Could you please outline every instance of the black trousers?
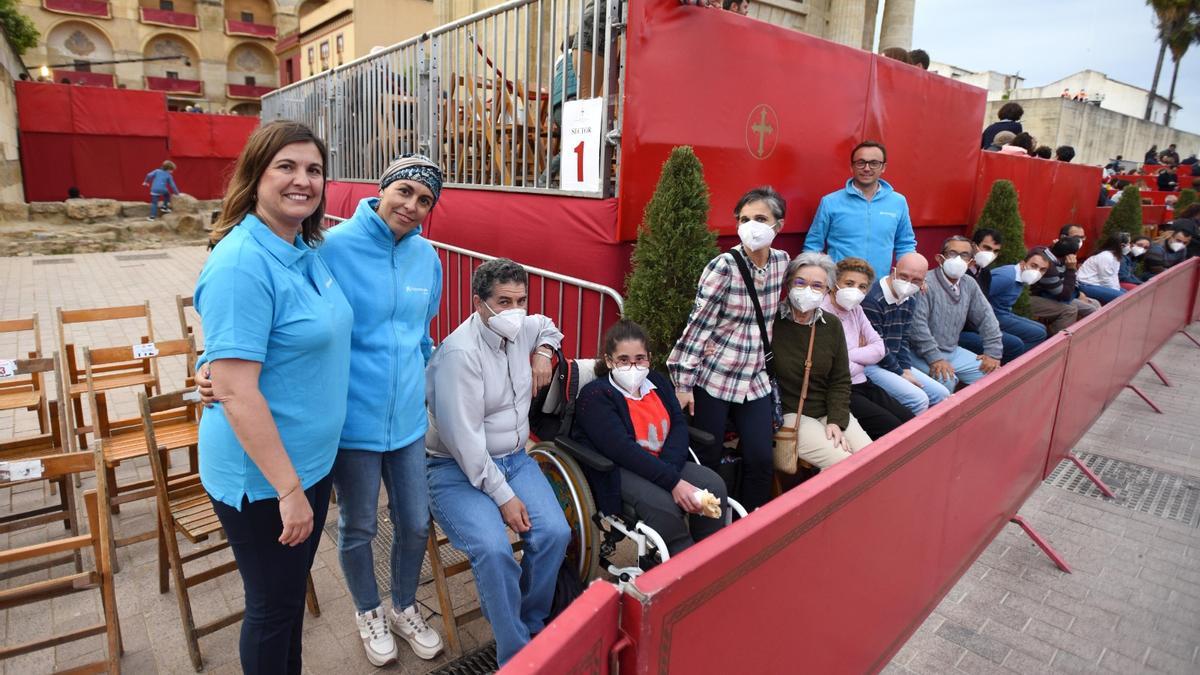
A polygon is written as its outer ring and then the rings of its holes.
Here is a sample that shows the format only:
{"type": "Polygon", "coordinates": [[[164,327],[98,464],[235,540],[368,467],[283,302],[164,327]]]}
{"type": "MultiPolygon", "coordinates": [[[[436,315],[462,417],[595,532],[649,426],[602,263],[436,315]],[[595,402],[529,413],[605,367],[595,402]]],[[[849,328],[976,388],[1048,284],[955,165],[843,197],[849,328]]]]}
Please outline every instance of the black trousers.
{"type": "Polygon", "coordinates": [[[332,487],[332,476],[327,476],[304,492],[313,510],[313,531],[305,542],[293,547],[280,544],[278,539],[283,531],[278,499],[264,499],[252,502],[243,497],[240,511],[209,497],[226,533],[243,581],[246,608],[241,630],[239,650],[243,672],[249,675],[283,674],[297,675],[301,673],[301,647],[308,575],[314,560],[326,518],[332,487]]]}
{"type": "Polygon", "coordinates": [[[881,388],[868,381],[860,384],[853,384],[851,388],[850,411],[873,441],[913,418],[913,414],[907,407],[899,403],[881,388]]]}
{"type": "MultiPolygon", "coordinates": [[[[724,518],[714,519],[702,515],[685,513],[674,501],[671,493],[658,485],[625,468],[617,468],[620,473],[622,499],[633,506],[639,518],[661,535],[667,545],[669,555],[674,556],[722,528],[724,524],[724,518]]],[[[723,509],[728,509],[725,483],[714,471],[689,461],[684,464],[680,477],[700,490],[706,489],[720,499],[723,509]]]]}
{"type": "Polygon", "coordinates": [[[774,472],[772,442],[773,401],[770,394],[755,400],[733,403],[713,397],[700,386],[693,388],[695,411],[690,424],[716,437],[713,445],[695,448],[701,464],[719,473],[719,465],[724,452],[723,445],[727,423],[730,417],[738,434],[742,460],[740,492],[733,495],[749,512],[765,504],[770,500],[774,472]]]}

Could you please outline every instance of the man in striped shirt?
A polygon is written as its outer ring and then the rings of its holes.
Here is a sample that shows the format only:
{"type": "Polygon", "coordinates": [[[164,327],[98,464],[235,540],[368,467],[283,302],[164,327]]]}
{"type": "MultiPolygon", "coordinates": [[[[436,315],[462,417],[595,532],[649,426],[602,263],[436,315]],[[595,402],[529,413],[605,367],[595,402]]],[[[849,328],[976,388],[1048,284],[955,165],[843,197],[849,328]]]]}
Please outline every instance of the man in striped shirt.
{"type": "Polygon", "coordinates": [[[1035,319],[1051,321],[1047,332],[1052,335],[1099,309],[1099,303],[1076,291],[1077,254],[1084,240],[1084,229],[1077,225],[1065,225],[1062,229],[1058,240],[1049,250],[1051,265],[1041,279],[1031,287],[1030,308],[1035,319]]]}

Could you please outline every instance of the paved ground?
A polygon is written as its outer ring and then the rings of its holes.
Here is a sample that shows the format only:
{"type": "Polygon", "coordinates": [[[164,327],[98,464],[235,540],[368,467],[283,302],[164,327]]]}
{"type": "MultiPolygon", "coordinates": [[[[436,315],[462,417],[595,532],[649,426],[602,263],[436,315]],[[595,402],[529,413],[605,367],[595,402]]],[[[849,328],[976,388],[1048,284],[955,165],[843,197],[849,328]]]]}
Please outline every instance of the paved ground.
{"type": "MultiPolygon", "coordinates": [[[[1200,536],[1195,513],[1187,524],[1132,510],[1119,503],[1043,484],[1021,512],[1076,567],[1073,575],[1060,574],[1015,526],[1004,530],[886,669],[896,673],[1081,672],[1085,671],[1200,673],[1200,536]]],[[[151,302],[155,333],[162,340],[180,335],[173,297],[189,294],[206,254],[202,248],[179,248],[150,253],[77,255],[57,258],[0,258],[0,319],[40,314],[45,349],[54,349],[54,307],[76,308],[151,302]]],[[[1193,406],[1200,393],[1200,350],[1175,337],[1156,358],[1177,386],[1165,389],[1147,369],[1136,380],[1168,413],[1157,417],[1133,394],[1122,394],[1079,445],[1079,451],[1140,465],[1156,478],[1173,477],[1181,499],[1195,499],[1200,491],[1200,423],[1193,406]]],[[[120,549],[117,594],[126,651],[122,667],[129,673],[183,673],[191,671],[173,595],[157,593],[156,548],[149,542],[120,549]]],[[[307,672],[374,673],[363,657],[332,540],[325,537],[313,573],[323,614],[305,621],[304,657],[307,672]]],[[[95,593],[82,593],[53,601],[47,608],[0,611],[0,643],[9,644],[55,629],[75,628],[98,619],[100,606],[95,593]]],[[[3,673],[43,673],[99,658],[103,645],[97,637],[0,663],[3,673]]],[[[227,576],[192,591],[198,621],[203,622],[240,606],[242,594],[237,576],[227,576]]],[[[237,625],[200,639],[207,672],[237,673],[237,625]]],[[[144,333],[144,327],[131,321],[67,336],[88,344],[128,344],[144,333]]],[[[152,526],[149,503],[127,504],[115,521],[120,533],[136,533],[152,526]]],[[[34,486],[0,491],[0,514],[44,500],[43,488],[34,486]]],[[[30,431],[36,424],[29,415],[0,414],[0,438],[30,431]]],[[[0,536],[0,549],[37,542],[58,533],[39,529],[0,536]]],[[[31,348],[31,340],[0,336],[0,359],[31,348]]],[[[446,662],[445,656],[428,664],[408,655],[393,671],[419,673],[446,662]]],[[[486,623],[476,621],[464,630],[468,650],[490,638],[486,623]]],[[[163,367],[165,388],[182,384],[183,362],[178,360],[163,367]]],[[[452,586],[459,608],[469,606],[473,595],[467,581],[452,586]]],[[[110,401],[117,417],[134,414],[131,395],[110,401]]],[[[121,480],[148,471],[143,462],[121,467],[121,480]]],[[[424,585],[417,598],[433,608],[431,584],[424,585]]],[[[1127,476],[1118,472],[1109,476],[1116,484],[1127,476]]]]}

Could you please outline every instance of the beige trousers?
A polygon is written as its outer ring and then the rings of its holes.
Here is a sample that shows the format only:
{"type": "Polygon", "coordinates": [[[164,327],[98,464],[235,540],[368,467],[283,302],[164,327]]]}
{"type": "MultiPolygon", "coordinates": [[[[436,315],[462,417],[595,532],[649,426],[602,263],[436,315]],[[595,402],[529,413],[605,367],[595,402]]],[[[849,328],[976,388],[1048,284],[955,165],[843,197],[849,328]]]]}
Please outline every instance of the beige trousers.
{"type": "MultiPolygon", "coordinates": [[[[798,450],[799,458],[819,468],[824,469],[849,457],[851,453],[834,446],[833,441],[826,437],[826,418],[813,418],[802,415],[798,436],[798,450]]],[[[871,439],[851,414],[849,424],[842,434],[850,446],[852,452],[857,452],[871,443],[871,439]]],[[[784,415],[784,426],[789,427],[794,425],[796,414],[790,413],[784,415]]]]}

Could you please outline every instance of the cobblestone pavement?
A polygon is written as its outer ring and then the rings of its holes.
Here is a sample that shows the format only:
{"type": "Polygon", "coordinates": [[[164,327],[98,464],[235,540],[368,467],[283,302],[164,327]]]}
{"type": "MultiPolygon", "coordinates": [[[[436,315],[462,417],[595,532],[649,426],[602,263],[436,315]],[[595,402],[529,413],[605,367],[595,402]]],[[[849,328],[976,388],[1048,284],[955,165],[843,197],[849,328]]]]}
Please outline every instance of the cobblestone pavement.
{"type": "MultiPolygon", "coordinates": [[[[1044,484],[1038,489],[1021,512],[1065,557],[1075,570],[1070,576],[1059,572],[1014,525],[1002,532],[886,668],[891,673],[1090,672],[1200,672],[1200,513],[1184,523],[1127,508],[1118,487],[1118,500],[1108,501],[1044,484]]],[[[150,303],[157,339],[179,336],[175,294],[189,295],[207,253],[201,247],[149,252],[90,254],[41,258],[0,258],[0,319],[40,315],[43,349],[55,349],[54,309],[150,303]]],[[[1200,424],[1192,404],[1200,398],[1200,350],[1177,336],[1155,358],[1176,386],[1166,389],[1147,368],[1136,380],[1168,414],[1156,416],[1132,393],[1122,393],[1075,450],[1144,467],[1148,474],[1180,477],[1182,499],[1200,494],[1200,424]]],[[[119,549],[120,572],[115,576],[125,652],[121,667],[128,673],[191,673],[174,595],[157,593],[156,546],[148,542],[119,549]]],[[[365,662],[333,542],[324,537],[312,572],[323,614],[305,617],[304,656],[306,672],[370,673],[377,670],[365,662]]],[[[39,606],[0,611],[0,642],[6,644],[100,620],[100,605],[97,593],[78,593],[39,606]]],[[[64,669],[102,656],[101,638],[91,638],[0,663],[0,672],[24,675],[64,669]]],[[[235,574],[195,587],[192,595],[197,622],[204,622],[241,606],[241,586],[235,574]]],[[[237,624],[200,639],[207,673],[237,673],[237,624]]],[[[68,333],[78,344],[115,345],[134,343],[146,330],[134,320],[68,333]]],[[[115,519],[118,534],[135,534],[152,526],[153,512],[148,501],[126,504],[115,519]]],[[[0,514],[48,499],[40,485],[0,490],[0,514]]],[[[37,429],[32,415],[0,412],[0,439],[37,429]]],[[[0,536],[0,549],[40,542],[59,533],[40,528],[0,536]]],[[[402,661],[387,671],[421,673],[449,661],[445,656],[426,663],[401,646],[402,661]]],[[[0,359],[32,349],[30,336],[0,336],[0,359]]],[[[469,607],[474,596],[468,574],[450,581],[457,608],[469,607]]],[[[469,650],[491,638],[485,621],[466,625],[463,646],[469,650]]],[[[183,385],[182,358],[163,364],[164,391],[183,385]]],[[[135,414],[133,395],[110,397],[114,418],[135,414]]],[[[121,466],[119,481],[149,476],[143,460],[121,466]]],[[[418,600],[436,608],[430,583],[418,591],[418,600]]],[[[45,577],[43,571],[0,583],[0,587],[45,577]]]]}

